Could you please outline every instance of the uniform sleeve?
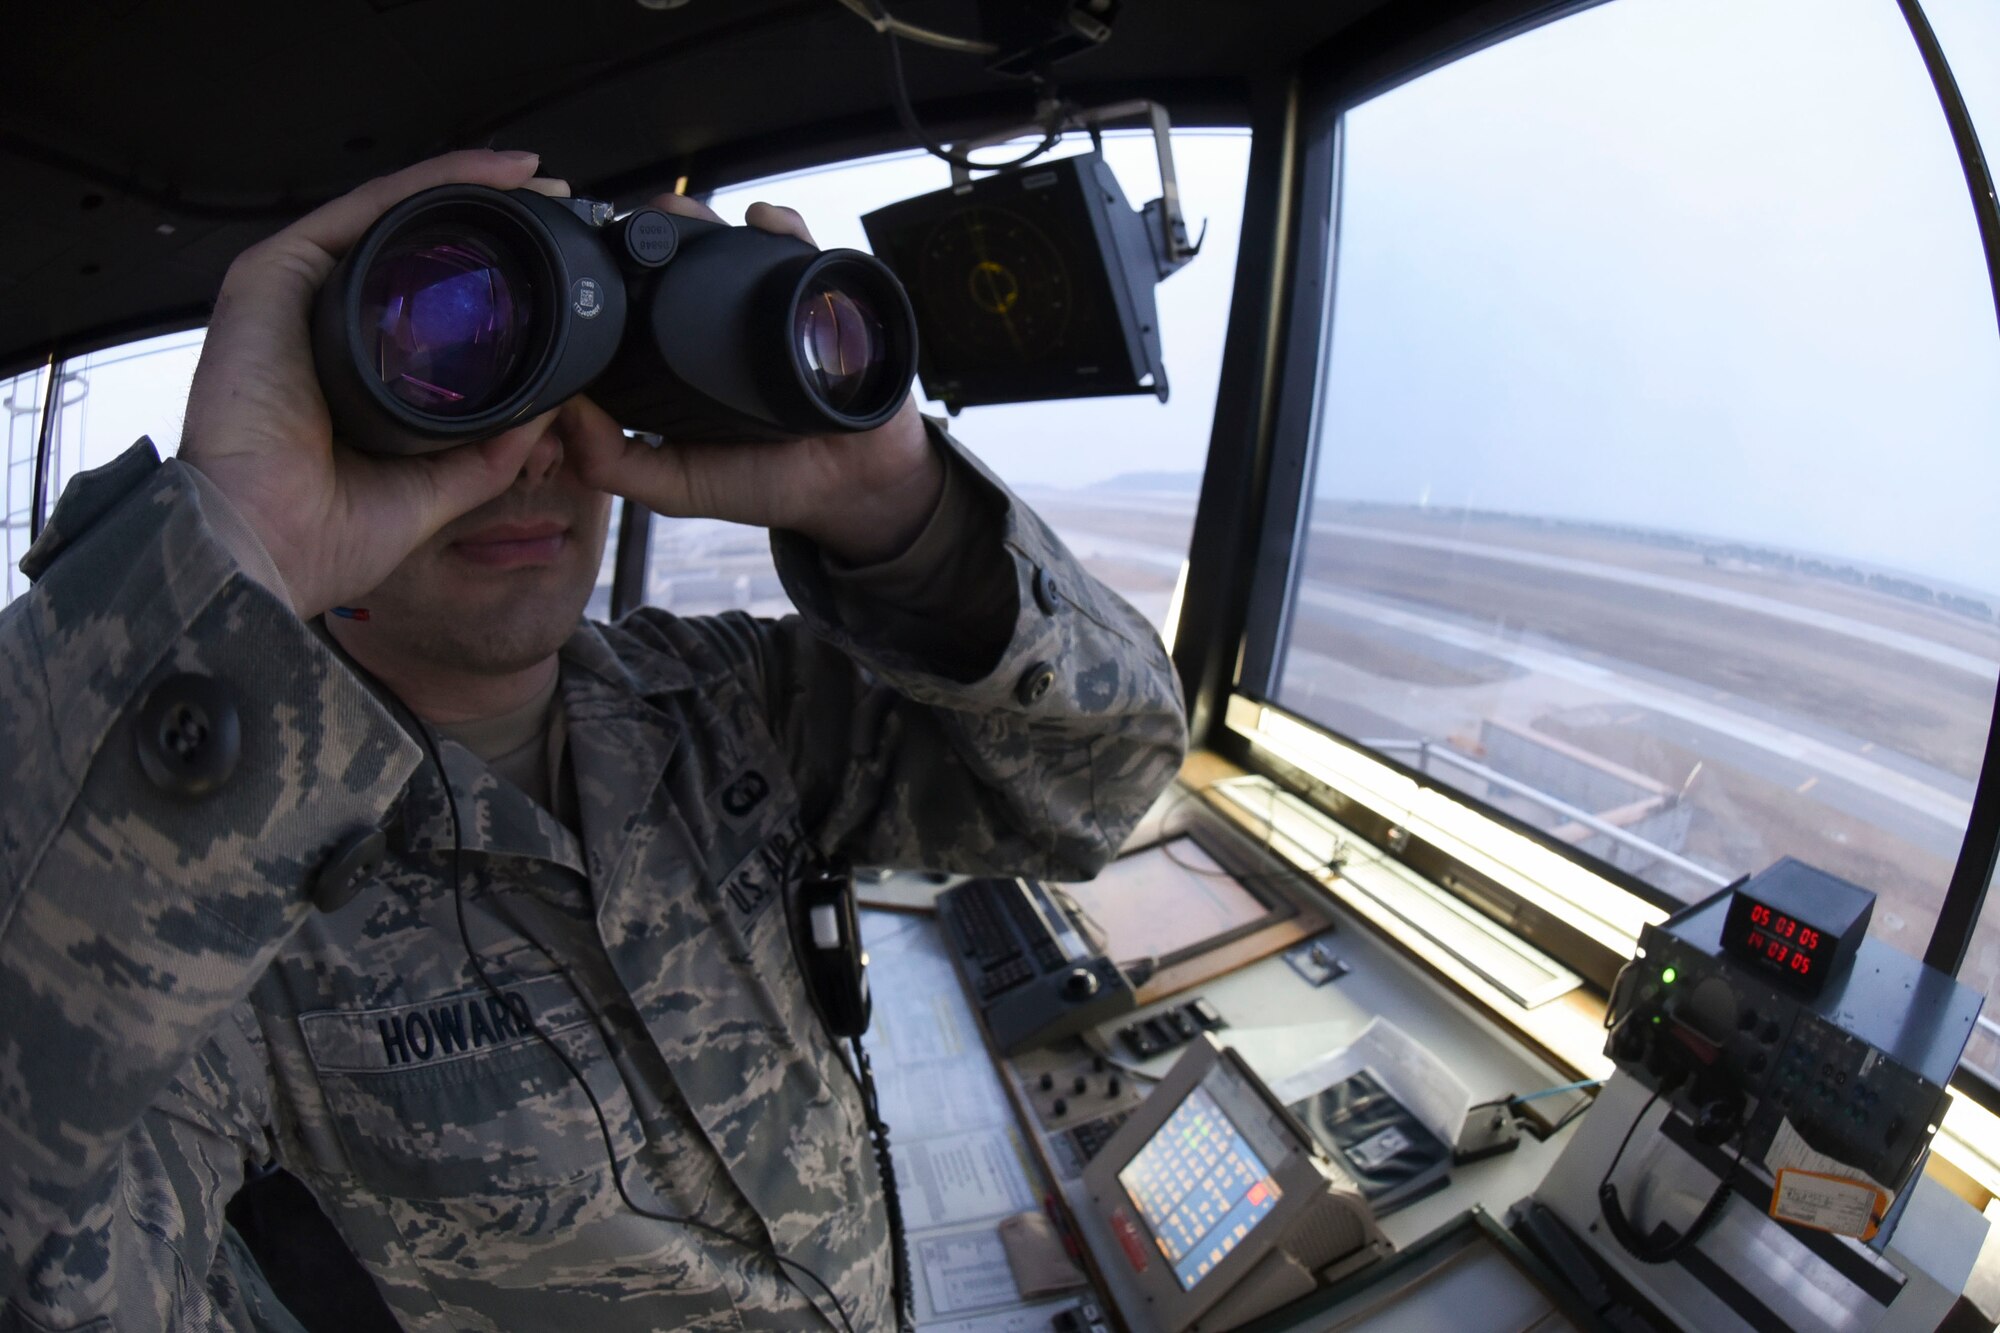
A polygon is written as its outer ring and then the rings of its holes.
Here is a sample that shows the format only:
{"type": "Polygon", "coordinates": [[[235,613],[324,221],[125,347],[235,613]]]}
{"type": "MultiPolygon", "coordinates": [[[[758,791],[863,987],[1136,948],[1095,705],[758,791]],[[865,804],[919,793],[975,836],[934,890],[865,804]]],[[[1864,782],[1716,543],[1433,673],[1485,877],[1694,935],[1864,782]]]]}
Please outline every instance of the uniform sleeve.
{"type": "Polygon", "coordinates": [[[932,516],[908,549],[892,559],[868,566],[849,566],[822,554],[820,565],[832,593],[837,617],[858,637],[898,651],[953,679],[971,681],[990,671],[1012,636],[1017,609],[1014,573],[1010,563],[1000,558],[1003,512],[968,464],[950,449],[941,449],[946,464],[943,488],[932,516]]]}
{"type": "Polygon", "coordinates": [[[222,1229],[217,1211],[266,1118],[262,1066],[229,1016],[340,871],[342,850],[377,827],[418,761],[418,749],[270,589],[242,569],[183,463],[162,464],[146,442],[73,483],[22,567],[36,582],[0,618],[0,1011],[10,1018],[0,1029],[0,1296],[22,1311],[60,1310],[59,1326],[140,1303],[203,1298],[222,1229]]]}
{"type": "Polygon", "coordinates": [[[854,586],[836,586],[817,548],[795,534],[773,533],[777,569],[801,615],[774,622],[727,615],[684,623],[752,684],[788,757],[809,833],[819,845],[866,864],[1081,880],[1096,874],[1177,770],[1185,749],[1186,731],[1178,682],[1158,635],[1138,613],[1088,574],[1042,521],[933,421],[931,430],[988,520],[971,523],[953,564],[969,582],[966,604],[992,604],[983,587],[998,577],[1003,630],[989,646],[975,623],[965,653],[926,651],[925,634],[903,632],[894,606],[856,607],[854,586]]]}

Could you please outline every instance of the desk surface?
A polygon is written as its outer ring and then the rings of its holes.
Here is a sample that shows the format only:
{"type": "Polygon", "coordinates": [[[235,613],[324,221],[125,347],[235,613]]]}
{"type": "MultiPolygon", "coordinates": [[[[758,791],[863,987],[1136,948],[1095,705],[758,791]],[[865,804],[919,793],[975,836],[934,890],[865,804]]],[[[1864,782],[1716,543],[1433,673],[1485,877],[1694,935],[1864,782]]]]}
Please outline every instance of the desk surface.
{"type": "MultiPolygon", "coordinates": [[[[920,1327],[963,1333],[1020,1333],[1041,1328],[1072,1301],[1020,1303],[994,1229],[1001,1217],[1038,1206],[1054,1184],[1035,1126],[1019,1120],[984,1043],[933,916],[873,911],[862,914],[877,1007],[869,1045],[881,1087],[884,1120],[891,1126],[912,1250],[920,1327]]],[[[1450,1065],[1478,1102],[1553,1086],[1567,1078],[1339,908],[1329,904],[1331,951],[1350,966],[1347,975],[1323,987],[1313,987],[1275,955],[1102,1025],[1094,1043],[1143,1075],[1164,1072],[1173,1055],[1142,1064],[1114,1044],[1115,1029],[1158,1010],[1204,995],[1229,1024],[1221,1034],[1270,1082],[1352,1041],[1375,1015],[1383,1015],[1450,1065]]],[[[1573,1129],[1542,1144],[1528,1138],[1513,1152],[1453,1169],[1450,1186],[1383,1219],[1383,1231],[1401,1248],[1478,1204],[1497,1216],[1538,1184],[1573,1129]]],[[[868,894],[875,901],[927,902],[938,886],[902,876],[868,894]]]]}
{"type": "MultiPolygon", "coordinates": [[[[1216,1035],[1237,1049],[1268,1084],[1288,1076],[1323,1055],[1347,1046],[1377,1014],[1384,1017],[1438,1056],[1467,1087],[1474,1103],[1554,1086],[1569,1079],[1342,912],[1334,908],[1335,930],[1325,941],[1332,953],[1350,966],[1348,974],[1320,988],[1308,984],[1280,955],[1268,958],[1104,1025],[1100,1035],[1108,1042],[1116,1028],[1200,994],[1222,1013],[1229,1027],[1216,1035]]],[[[1542,1144],[1526,1137],[1515,1151],[1453,1169],[1451,1185],[1382,1219],[1383,1230],[1400,1248],[1477,1204],[1496,1216],[1532,1190],[1555,1160],[1570,1129],[1542,1144]]],[[[1149,1073],[1163,1073],[1172,1055],[1133,1066],[1149,1073]]]]}

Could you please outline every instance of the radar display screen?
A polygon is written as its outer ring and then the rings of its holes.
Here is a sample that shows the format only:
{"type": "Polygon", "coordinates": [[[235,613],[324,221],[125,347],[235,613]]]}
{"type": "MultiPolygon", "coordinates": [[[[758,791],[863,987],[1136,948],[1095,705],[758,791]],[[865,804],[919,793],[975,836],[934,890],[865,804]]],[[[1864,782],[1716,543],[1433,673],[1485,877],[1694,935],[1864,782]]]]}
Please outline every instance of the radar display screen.
{"type": "Polygon", "coordinates": [[[946,189],[890,205],[863,218],[872,248],[907,288],[919,323],[919,370],[926,393],[949,406],[1155,391],[1146,342],[1155,335],[1149,272],[1141,310],[1123,251],[1146,240],[1110,171],[1094,153],[980,179],[963,192],[946,189]]]}
{"type": "Polygon", "coordinates": [[[1011,208],[975,207],[943,217],[924,231],[916,248],[918,290],[932,310],[940,312],[939,335],[949,346],[939,349],[948,359],[1028,361],[1051,355],[1061,348],[1077,312],[1070,272],[1060,247],[1031,216],[1011,208]]]}
{"type": "Polygon", "coordinates": [[[1117,1174],[1117,1178],[1145,1222],[1184,1290],[1191,1290],[1276,1208],[1281,1193],[1267,1166],[1205,1088],[1197,1085],[1147,1142],[1117,1174]]]}

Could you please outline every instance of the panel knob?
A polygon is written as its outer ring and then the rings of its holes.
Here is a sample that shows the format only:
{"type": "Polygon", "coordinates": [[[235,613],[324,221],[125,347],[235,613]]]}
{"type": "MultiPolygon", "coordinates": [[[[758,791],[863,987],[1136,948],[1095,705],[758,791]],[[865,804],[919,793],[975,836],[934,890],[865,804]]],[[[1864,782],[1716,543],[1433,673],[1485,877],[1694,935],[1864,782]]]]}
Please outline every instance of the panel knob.
{"type": "Polygon", "coordinates": [[[1095,995],[1099,987],[1098,977],[1087,968],[1075,967],[1067,974],[1062,983],[1062,993],[1066,999],[1076,1002],[1084,1001],[1095,995]]]}

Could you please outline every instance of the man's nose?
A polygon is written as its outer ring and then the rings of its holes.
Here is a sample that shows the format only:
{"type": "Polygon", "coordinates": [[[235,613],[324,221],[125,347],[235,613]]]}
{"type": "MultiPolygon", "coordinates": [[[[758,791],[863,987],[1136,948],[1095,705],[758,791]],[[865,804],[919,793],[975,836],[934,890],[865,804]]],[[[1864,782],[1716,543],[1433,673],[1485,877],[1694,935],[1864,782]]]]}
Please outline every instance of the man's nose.
{"type": "Polygon", "coordinates": [[[523,463],[515,484],[526,489],[534,489],[547,482],[561,465],[563,458],[563,446],[561,438],[554,429],[547,429],[531,449],[523,463]]]}

